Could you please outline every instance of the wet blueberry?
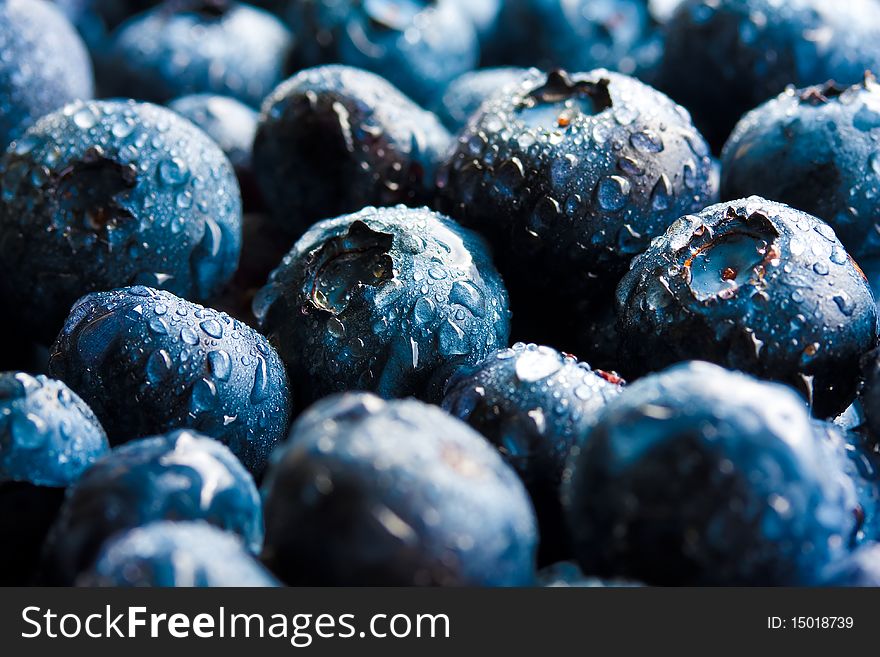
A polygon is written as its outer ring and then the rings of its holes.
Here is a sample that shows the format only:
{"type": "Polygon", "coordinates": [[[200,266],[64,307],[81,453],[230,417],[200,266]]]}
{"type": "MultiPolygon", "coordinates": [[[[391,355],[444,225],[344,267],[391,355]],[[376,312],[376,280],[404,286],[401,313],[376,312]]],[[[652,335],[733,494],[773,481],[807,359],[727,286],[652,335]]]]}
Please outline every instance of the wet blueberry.
{"type": "Polygon", "coordinates": [[[856,505],[852,508],[852,513],[856,520],[855,532],[851,540],[853,545],[880,540],[880,461],[864,437],[856,432],[846,430],[835,424],[816,420],[814,424],[817,434],[829,450],[830,457],[838,460],[844,473],[852,482],[856,491],[856,505]]]}
{"type": "Polygon", "coordinates": [[[265,562],[286,583],[320,585],[436,585],[517,586],[532,582],[537,535],[534,516],[527,494],[514,472],[478,433],[434,407],[412,400],[386,402],[370,394],[352,393],[323,399],[298,419],[287,442],[275,454],[263,488],[266,524],[265,562]]]}
{"type": "Polygon", "coordinates": [[[231,96],[253,107],[259,107],[264,97],[283,80],[292,42],[290,32],[277,18],[266,12],[234,0],[173,0],[132,18],[115,30],[109,55],[113,61],[112,76],[107,82],[110,94],[161,103],[183,95],[205,93],[231,96]]]}
{"type": "Polygon", "coordinates": [[[97,101],[72,104],[41,119],[8,149],[0,161],[0,296],[6,312],[17,314],[22,327],[36,338],[49,343],[57,333],[72,304],[85,293],[136,284],[162,287],[187,298],[206,299],[229,280],[238,262],[241,238],[241,203],[239,189],[231,165],[220,149],[200,130],[171,111],[153,105],[119,101],[97,101]]]}
{"type": "Polygon", "coordinates": [[[359,213],[317,223],[296,243],[255,299],[254,310],[263,330],[287,364],[298,402],[311,402],[334,391],[370,390],[386,398],[413,396],[438,402],[447,379],[458,366],[478,363],[492,351],[507,344],[510,323],[506,292],[481,239],[443,216],[426,209],[397,208],[367,208],[359,213]]]}
{"type": "Polygon", "coordinates": [[[853,484],[813,430],[806,406],[794,392],[781,385],[762,382],[708,363],[690,362],[634,382],[606,406],[572,462],[572,472],[564,496],[579,561],[586,575],[631,577],[650,584],[749,585],[783,585],[816,584],[824,567],[844,553],[857,522],[852,513],[856,498],[853,484]]]}
{"type": "Polygon", "coordinates": [[[4,0],[0,5],[0,148],[5,149],[8,144],[40,117],[77,99],[90,99],[93,94],[93,75],[91,63],[84,44],[70,23],[59,10],[43,0],[4,0]]]}
{"type": "Polygon", "coordinates": [[[497,351],[476,366],[462,368],[447,385],[442,407],[454,416],[463,420],[489,440],[520,476],[535,505],[540,532],[539,563],[550,563],[570,556],[569,539],[559,499],[559,488],[571,448],[579,443],[605,403],[620,392],[622,382],[612,374],[592,370],[587,364],[547,347],[517,343],[511,348],[497,351]]]}
{"type": "Polygon", "coordinates": [[[858,359],[874,345],[877,332],[877,309],[863,274],[849,257],[830,226],[815,217],[775,202],[752,197],[708,207],[697,215],[683,216],[641,256],[634,260],[630,270],[617,289],[617,312],[627,367],[640,374],[686,359],[703,359],[796,387],[812,404],[816,417],[830,417],[843,411],[854,399],[858,380],[858,359]]]}
{"type": "Polygon", "coordinates": [[[700,209],[715,198],[707,146],[691,124],[686,112],[666,97],[634,79],[600,69],[588,73],[536,73],[510,94],[501,94],[486,101],[459,136],[454,150],[438,178],[442,209],[484,235],[494,247],[500,269],[511,292],[515,322],[530,321],[529,330],[517,329],[519,336],[534,335],[540,339],[545,330],[566,325],[570,339],[552,344],[576,351],[582,324],[592,318],[597,299],[604,301],[631,259],[680,215],[700,209]]]}
{"type": "Polygon", "coordinates": [[[657,82],[659,87],[690,110],[698,127],[715,149],[719,150],[735,124],[744,113],[781,92],[790,84],[801,87],[825,82],[830,79],[849,84],[860,80],[866,69],[880,70],[880,6],[872,0],[851,0],[847,2],[823,0],[689,0],[681,5],[666,26],[665,50],[657,82]]]}
{"type": "Polygon", "coordinates": [[[753,194],[782,202],[821,218],[831,225],[850,254],[859,262],[880,258],[880,210],[876,200],[880,190],[880,156],[876,141],[880,136],[880,87],[871,75],[867,75],[861,83],[847,88],[830,83],[798,90],[792,88],[746,115],[737,125],[726,144],[723,153],[722,195],[726,198],[738,198],[753,194]]]}
{"type": "Polygon", "coordinates": [[[634,73],[640,44],[649,34],[650,21],[645,0],[506,0],[499,21],[498,38],[488,45],[484,58],[493,63],[513,63],[524,66],[538,66],[544,68],[560,67],[569,70],[585,71],[601,67],[629,74],[634,73]]]}
{"type": "Polygon", "coordinates": [[[315,221],[359,210],[368,205],[384,206],[397,204],[422,205],[432,199],[434,170],[449,145],[450,137],[436,116],[420,108],[386,81],[372,73],[342,66],[326,66],[303,71],[281,85],[266,99],[254,146],[254,165],[259,184],[274,217],[296,237],[315,221]]]}
{"type": "Polygon", "coordinates": [[[519,85],[528,75],[528,69],[512,67],[498,67],[481,69],[468,72],[454,79],[445,89],[435,105],[434,111],[450,131],[458,132],[476,112],[485,100],[494,94],[502,92],[506,87],[519,85]]]}
{"type": "Polygon", "coordinates": [[[258,552],[262,546],[263,530],[259,494],[251,476],[228,449],[216,440],[185,430],[134,441],[116,448],[86,471],[68,493],[58,518],[50,533],[45,554],[45,580],[54,584],[70,584],[93,563],[105,542],[122,531],[160,520],[203,520],[240,536],[249,551],[258,552]]]}
{"type": "Polygon", "coordinates": [[[865,587],[876,588],[880,587],[880,543],[870,543],[860,548],[845,558],[831,565],[825,572],[822,584],[826,586],[839,587],[865,587]]]}
{"type": "Polygon", "coordinates": [[[0,376],[0,534],[3,538],[0,548],[0,585],[20,585],[29,582],[36,570],[41,546],[62,502],[65,489],[77,480],[83,471],[109,450],[106,436],[96,417],[83,401],[62,382],[18,372],[2,372],[0,376]]]}
{"type": "Polygon", "coordinates": [[[278,582],[242,545],[235,535],[218,529],[205,522],[174,522],[160,521],[127,531],[106,543],[92,567],[77,579],[77,586],[106,587],[270,587],[279,586],[278,582]]]}
{"type": "Polygon", "coordinates": [[[205,132],[214,142],[218,144],[233,166],[241,188],[243,204],[246,211],[261,210],[263,206],[253,173],[252,158],[253,145],[257,127],[258,114],[248,106],[230,97],[207,94],[197,94],[178,98],[168,104],[169,108],[190,121],[205,132]]]}
{"type": "Polygon", "coordinates": [[[74,307],[52,350],[49,369],[86,399],[102,421],[113,444],[148,435],[186,427],[201,431],[226,444],[257,477],[274,445],[285,435],[290,414],[290,399],[284,365],[266,339],[256,331],[225,314],[186,301],[166,292],[138,286],[109,292],[95,293],[82,298],[74,307]]]}
{"type": "Polygon", "coordinates": [[[459,75],[476,67],[479,56],[478,37],[473,23],[464,8],[465,0],[338,0],[330,3],[325,0],[300,0],[290,3],[286,16],[297,41],[294,61],[302,68],[338,62],[346,65],[371,71],[387,79],[409,97],[425,106],[430,106],[448,83],[459,75]]]}

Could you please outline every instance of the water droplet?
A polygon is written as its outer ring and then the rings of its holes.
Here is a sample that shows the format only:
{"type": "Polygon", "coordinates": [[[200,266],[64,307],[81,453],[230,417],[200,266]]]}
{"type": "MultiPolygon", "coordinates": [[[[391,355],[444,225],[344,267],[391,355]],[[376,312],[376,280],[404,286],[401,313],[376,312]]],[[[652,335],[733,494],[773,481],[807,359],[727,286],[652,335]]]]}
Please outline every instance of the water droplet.
{"type": "Polygon", "coordinates": [[[224,350],[210,351],[207,357],[210,370],[215,378],[219,380],[224,381],[228,379],[231,373],[232,367],[232,362],[228,353],[224,350]]]}
{"type": "Polygon", "coordinates": [[[850,296],[845,291],[839,291],[833,296],[833,300],[838,307],[841,313],[846,316],[851,316],[854,311],[854,303],[850,296]]]}
{"type": "Polygon", "coordinates": [[[459,304],[470,310],[472,314],[478,317],[484,317],[486,311],[485,300],[479,289],[471,283],[467,281],[456,281],[453,285],[449,297],[450,304],[459,304]]]}
{"type": "Polygon", "coordinates": [[[435,306],[431,300],[425,297],[421,297],[415,302],[413,310],[413,317],[417,325],[424,325],[429,323],[434,316],[435,306]]]}
{"type": "Polygon", "coordinates": [[[652,131],[647,130],[633,133],[630,137],[630,143],[635,149],[644,153],[656,153],[662,151],[664,147],[661,137],[652,131]]]}
{"type": "Polygon", "coordinates": [[[190,405],[191,410],[195,412],[210,410],[213,408],[217,392],[216,386],[212,381],[202,378],[194,384],[191,394],[190,405]]]}
{"type": "Polygon", "coordinates": [[[441,326],[439,330],[439,351],[446,356],[468,354],[469,348],[464,331],[448,318],[441,326]]]}
{"type": "Polygon", "coordinates": [[[95,126],[98,121],[98,118],[89,105],[85,105],[74,113],[73,118],[74,124],[81,129],[87,130],[95,126]]]}
{"type": "Polygon", "coordinates": [[[602,179],[598,184],[596,190],[597,199],[600,206],[607,211],[616,211],[621,209],[625,206],[630,190],[631,186],[628,180],[620,176],[609,176],[602,179]]]}
{"type": "Polygon", "coordinates": [[[267,365],[265,359],[257,356],[254,382],[250,397],[251,404],[258,404],[265,400],[269,391],[267,365]]]}
{"type": "Polygon", "coordinates": [[[199,344],[199,337],[197,333],[190,327],[184,327],[180,333],[181,340],[185,343],[193,346],[199,344]]]}
{"type": "Polygon", "coordinates": [[[651,197],[652,208],[656,211],[663,211],[668,209],[671,203],[672,187],[669,178],[663,173],[652,190],[651,197]]]}
{"type": "Polygon", "coordinates": [[[171,369],[171,359],[167,351],[161,349],[152,353],[147,361],[145,371],[147,379],[150,383],[156,384],[163,380],[169,373],[171,369]]]}
{"type": "Polygon", "coordinates": [[[562,366],[560,359],[554,351],[540,346],[539,348],[525,351],[517,358],[515,366],[515,372],[518,379],[525,382],[534,382],[550,376],[559,370],[562,366]]]}
{"type": "Polygon", "coordinates": [[[201,329],[209,336],[216,339],[222,339],[223,333],[222,325],[217,321],[213,319],[209,319],[200,323],[201,329]]]}

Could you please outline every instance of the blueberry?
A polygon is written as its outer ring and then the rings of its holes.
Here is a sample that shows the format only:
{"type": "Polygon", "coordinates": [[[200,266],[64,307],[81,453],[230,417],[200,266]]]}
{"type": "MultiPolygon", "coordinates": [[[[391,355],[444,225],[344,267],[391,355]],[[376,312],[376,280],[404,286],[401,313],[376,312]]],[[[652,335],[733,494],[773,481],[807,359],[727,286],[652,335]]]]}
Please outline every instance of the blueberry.
{"type": "Polygon", "coordinates": [[[1,372],[0,377],[0,535],[4,536],[0,553],[0,585],[23,585],[35,575],[41,546],[62,502],[65,489],[77,480],[83,471],[108,451],[107,438],[96,417],[83,401],[63,383],[41,376],[34,377],[20,372],[1,372]]]}
{"type": "Polygon", "coordinates": [[[537,576],[537,582],[541,587],[564,588],[568,587],[587,588],[624,588],[639,587],[644,585],[634,582],[617,579],[603,579],[585,576],[576,563],[568,561],[562,561],[550,565],[538,571],[537,576]]]}
{"type": "Polygon", "coordinates": [[[487,57],[493,63],[513,63],[525,66],[556,67],[582,71],[602,67],[631,74],[635,67],[634,55],[640,42],[647,36],[649,28],[649,14],[644,0],[506,0],[500,18],[499,43],[489,45],[487,57]]]}
{"type": "Polygon", "coordinates": [[[855,489],[836,459],[828,459],[828,450],[814,432],[805,404],[793,391],[706,363],[691,361],[636,381],[608,403],[572,460],[572,472],[563,492],[580,565],[588,575],[636,578],[649,584],[749,585],[795,585],[816,583],[823,568],[843,553],[855,527],[855,489]]]}
{"type": "Polygon", "coordinates": [[[283,84],[266,99],[254,145],[254,165],[258,181],[274,217],[296,237],[315,221],[362,209],[365,205],[425,205],[433,196],[434,169],[449,146],[450,136],[435,116],[417,106],[386,81],[372,73],[342,66],[326,66],[303,71],[283,84]]]}
{"type": "Polygon", "coordinates": [[[539,0],[533,4],[537,5],[539,24],[544,27],[539,36],[547,65],[582,71],[600,67],[607,67],[621,72],[632,73],[636,63],[631,58],[638,45],[648,32],[649,19],[645,0],[539,0]]]}
{"type": "Polygon", "coordinates": [[[324,399],[302,415],[293,428],[289,440],[275,454],[263,488],[267,532],[263,560],[287,583],[321,585],[433,585],[518,586],[532,582],[536,536],[534,515],[526,493],[513,470],[508,467],[490,445],[465,424],[428,405],[412,400],[386,402],[368,393],[351,393],[324,399]]]}
{"type": "Polygon", "coordinates": [[[847,557],[831,565],[824,574],[823,585],[835,587],[866,587],[875,588],[880,587],[880,543],[870,543],[860,548],[847,557]]]}
{"type": "Polygon", "coordinates": [[[263,530],[259,494],[251,476],[225,446],[213,439],[185,430],[134,441],[118,447],[87,470],[69,491],[47,542],[44,578],[54,584],[70,584],[93,563],[105,542],[119,532],[160,520],[203,520],[240,536],[249,551],[258,552],[262,546],[263,530]]]}
{"type": "Polygon", "coordinates": [[[167,109],[128,101],[97,101],[72,104],[42,119],[9,147],[0,161],[0,295],[5,311],[16,315],[21,326],[39,340],[51,342],[74,301],[84,294],[138,283],[161,287],[188,298],[207,299],[228,281],[237,265],[241,239],[241,205],[239,189],[231,166],[221,150],[200,130],[167,109]]]}
{"type": "Polygon", "coordinates": [[[263,209],[253,170],[252,161],[253,144],[257,128],[258,115],[256,111],[231,97],[206,94],[196,94],[178,98],[168,104],[169,108],[190,121],[205,132],[214,142],[218,144],[233,166],[241,189],[243,204],[247,211],[263,209]]]}
{"type": "Polygon", "coordinates": [[[106,543],[92,567],[77,579],[77,586],[106,587],[273,587],[280,586],[276,579],[261,566],[234,535],[220,530],[205,522],[176,522],[160,521],[122,533],[106,543]]]}
{"type": "Polygon", "coordinates": [[[0,5],[0,98],[0,148],[4,148],[38,118],[74,100],[91,98],[93,94],[93,72],[87,51],[81,39],[64,15],[57,8],[42,0],[4,0],[0,5]]]}
{"type": "Polygon", "coordinates": [[[458,366],[477,363],[495,349],[506,345],[510,331],[506,292],[481,239],[443,216],[426,209],[397,208],[367,208],[359,213],[317,223],[296,243],[255,299],[254,309],[261,326],[286,363],[299,400],[310,402],[332,393],[355,389],[372,391],[386,398],[413,396],[438,402],[447,379],[458,366]]]}
{"type": "Polygon", "coordinates": [[[464,0],[302,0],[291,3],[286,19],[293,29],[298,45],[293,57],[301,68],[337,62],[371,71],[386,78],[408,96],[425,106],[430,106],[445,86],[457,76],[476,67],[479,56],[478,37],[471,19],[463,9],[464,0]]]}
{"type": "Polygon", "coordinates": [[[163,0],[52,0],[76,28],[87,45],[93,56],[102,54],[107,47],[111,31],[126,19],[159,4],[163,0]]]}
{"type": "Polygon", "coordinates": [[[815,431],[828,449],[830,458],[837,459],[843,472],[852,482],[856,491],[856,505],[851,509],[856,522],[855,532],[851,542],[855,545],[880,540],[880,461],[862,436],[855,432],[845,430],[832,423],[815,421],[815,431]]]}
{"type": "Polygon", "coordinates": [[[95,293],[82,298],[74,307],[52,350],[49,369],[86,399],[102,421],[113,445],[147,435],[188,427],[201,431],[226,444],[255,475],[260,475],[270,451],[286,431],[291,408],[286,373],[278,355],[263,336],[225,314],[183,300],[167,292],[138,286],[109,292],[95,293]]]}
{"type": "Polygon", "coordinates": [[[110,52],[114,65],[108,84],[111,94],[162,103],[183,95],[201,93],[228,95],[257,108],[266,95],[283,80],[292,43],[291,33],[278,19],[267,12],[233,0],[173,0],[132,18],[121,25],[114,33],[110,52]]]}
{"type": "Polygon", "coordinates": [[[880,134],[880,86],[869,73],[861,83],[847,88],[830,83],[798,90],[793,87],[749,113],[739,122],[728,140],[723,151],[722,195],[726,198],[738,198],[751,193],[785,203],[821,218],[830,224],[850,254],[859,262],[872,258],[880,258],[880,213],[876,201],[880,179],[880,154],[875,143],[880,134]]]}
{"type": "Polygon", "coordinates": [[[864,356],[862,362],[862,369],[863,385],[860,391],[860,397],[866,422],[868,436],[873,447],[880,452],[880,349],[875,349],[864,356]]]}
{"type": "Polygon", "coordinates": [[[40,375],[35,377],[25,373],[1,372],[0,377],[0,482],[15,481],[25,482],[38,486],[65,487],[77,480],[82,473],[109,449],[106,435],[96,416],[83,400],[62,382],[40,375]]]}
{"type": "Polygon", "coordinates": [[[607,401],[620,393],[622,382],[612,374],[593,370],[587,365],[547,347],[517,343],[511,348],[498,351],[476,366],[464,368],[455,375],[447,386],[442,405],[445,410],[466,422],[491,442],[522,479],[535,505],[540,531],[539,563],[548,563],[570,556],[569,540],[559,499],[559,488],[571,448],[579,442],[607,401]]]}
{"type": "Polygon", "coordinates": [[[665,51],[658,78],[658,86],[691,111],[697,125],[715,149],[720,149],[735,124],[744,113],[784,90],[789,83],[801,87],[834,79],[842,83],[854,83],[861,79],[866,69],[880,69],[880,6],[872,0],[855,0],[844,2],[828,0],[686,0],[667,23],[665,51]]]}
{"type": "Polygon", "coordinates": [[[447,86],[435,105],[434,111],[450,131],[457,132],[464,127],[472,115],[474,115],[485,100],[494,94],[502,92],[506,87],[521,84],[528,74],[528,69],[512,67],[498,67],[481,69],[468,72],[456,78],[447,86]]]}
{"type": "Polygon", "coordinates": [[[438,179],[442,210],[483,234],[494,246],[498,265],[511,291],[515,322],[522,318],[535,323],[528,330],[518,329],[518,335],[544,336],[544,331],[569,324],[568,332],[576,339],[552,343],[576,351],[580,329],[626,269],[629,260],[681,215],[699,209],[715,198],[707,146],[691,124],[686,112],[666,97],[634,79],[603,70],[586,73],[534,73],[528,81],[509,94],[498,95],[485,102],[461,134],[438,179]]]}
{"type": "Polygon", "coordinates": [[[844,411],[856,394],[859,358],[874,345],[877,333],[877,309],[864,277],[827,224],[812,216],[776,202],[754,197],[710,206],[697,215],[683,216],[641,256],[633,261],[631,270],[621,281],[617,291],[617,311],[627,366],[637,374],[659,369],[680,360],[704,359],[798,388],[812,404],[816,417],[829,417],[844,411]]]}

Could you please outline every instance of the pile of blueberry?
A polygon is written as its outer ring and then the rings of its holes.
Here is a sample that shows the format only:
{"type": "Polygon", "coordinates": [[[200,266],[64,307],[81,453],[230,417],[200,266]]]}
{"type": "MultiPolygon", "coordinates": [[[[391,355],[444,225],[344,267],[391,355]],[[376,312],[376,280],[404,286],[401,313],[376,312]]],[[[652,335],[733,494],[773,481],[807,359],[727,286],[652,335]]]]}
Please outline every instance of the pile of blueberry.
{"type": "Polygon", "coordinates": [[[477,586],[880,585],[880,358],[876,296],[880,289],[880,82],[880,0],[195,0],[0,0],[0,363],[0,583],[98,586],[463,585],[477,586]]]}

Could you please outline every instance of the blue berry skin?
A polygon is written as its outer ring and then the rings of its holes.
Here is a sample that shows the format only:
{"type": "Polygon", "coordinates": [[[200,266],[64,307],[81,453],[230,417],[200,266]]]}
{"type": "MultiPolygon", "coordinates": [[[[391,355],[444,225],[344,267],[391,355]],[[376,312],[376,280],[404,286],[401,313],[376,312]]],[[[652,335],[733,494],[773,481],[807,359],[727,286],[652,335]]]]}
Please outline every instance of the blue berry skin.
{"type": "Polygon", "coordinates": [[[499,20],[500,26],[498,42],[487,47],[487,59],[493,63],[509,63],[546,68],[560,67],[572,71],[585,71],[601,67],[629,74],[633,74],[636,64],[636,54],[640,44],[649,34],[649,15],[644,0],[506,0],[499,20]]]}
{"type": "Polygon", "coordinates": [[[424,106],[429,107],[450,81],[477,66],[479,55],[478,37],[472,21],[462,8],[462,0],[304,0],[290,4],[286,20],[294,31],[297,47],[293,57],[300,68],[336,62],[371,71],[386,78],[405,94],[424,106]]]}
{"type": "Polygon", "coordinates": [[[880,70],[880,6],[872,0],[853,0],[846,2],[831,0],[687,0],[677,10],[666,26],[665,52],[658,75],[657,85],[692,112],[695,122],[714,148],[719,150],[736,123],[743,114],[784,90],[790,84],[800,87],[823,83],[830,78],[847,85],[862,80],[865,70],[880,70]]]}
{"type": "Polygon", "coordinates": [[[44,577],[50,584],[69,585],[93,563],[107,540],[122,531],[160,520],[202,520],[240,536],[248,550],[255,553],[262,549],[263,527],[259,494],[253,479],[231,452],[217,440],[186,430],[181,430],[164,435],[137,440],[118,447],[90,468],[69,491],[47,542],[44,563],[44,577]]]}
{"type": "Polygon", "coordinates": [[[880,155],[876,140],[880,138],[880,86],[869,73],[861,83],[847,88],[831,83],[796,90],[792,87],[749,113],[739,122],[725,145],[722,155],[722,197],[737,198],[753,194],[780,201],[821,218],[831,225],[850,254],[859,262],[880,256],[880,210],[876,202],[880,180],[880,155]]]}
{"type": "Polygon", "coordinates": [[[545,27],[541,36],[546,60],[549,65],[580,71],[603,67],[627,73],[633,73],[635,63],[631,57],[639,43],[648,33],[649,17],[644,0],[540,0],[536,3],[538,10],[538,21],[545,27]]]}
{"type": "Polygon", "coordinates": [[[78,99],[90,99],[94,92],[93,73],[87,50],[81,39],[63,13],[43,0],[3,0],[0,4],[0,102],[0,148],[4,148],[40,117],[78,99]]]}
{"type": "Polygon", "coordinates": [[[529,69],[512,67],[497,67],[480,69],[468,72],[454,79],[444,90],[434,107],[434,111],[444,124],[451,132],[456,133],[466,125],[471,116],[475,114],[485,100],[495,94],[503,92],[506,87],[518,85],[524,81],[529,73],[529,69]]]}
{"type": "Polygon", "coordinates": [[[451,143],[450,135],[434,115],[420,108],[385,80],[369,72],[343,66],[332,65],[305,70],[283,83],[265,101],[254,145],[254,166],[258,181],[274,218],[294,236],[298,236],[315,221],[359,210],[368,205],[387,206],[402,203],[414,206],[427,204],[434,196],[434,171],[451,143]]]}
{"type": "Polygon", "coordinates": [[[166,108],[126,101],[95,101],[72,104],[41,119],[7,150],[0,162],[0,298],[9,312],[16,313],[24,329],[47,344],[55,337],[72,304],[85,293],[137,284],[166,288],[181,296],[203,301],[229,281],[237,265],[241,244],[241,198],[233,170],[223,152],[202,131],[166,108]]]}
{"type": "Polygon", "coordinates": [[[50,358],[50,370],[86,399],[103,423],[113,445],[138,437],[186,427],[201,431],[224,443],[258,477],[272,449],[286,432],[290,414],[290,399],[286,375],[281,359],[263,336],[226,314],[185,301],[169,293],[137,286],[85,296],[75,305],[54,346],[50,358]]]}
{"type": "Polygon", "coordinates": [[[66,487],[78,479],[81,473],[109,450],[107,437],[98,419],[86,403],[63,383],[40,375],[35,377],[22,372],[2,372],[0,376],[0,482],[14,481],[25,482],[39,486],[66,487]]]}
{"type": "Polygon", "coordinates": [[[268,93],[283,80],[292,44],[292,34],[277,18],[267,12],[233,0],[184,0],[166,3],[126,21],[114,33],[110,56],[114,59],[113,76],[109,83],[111,94],[162,103],[183,95],[206,93],[230,96],[256,108],[268,93]]]}
{"type": "Polygon", "coordinates": [[[279,583],[242,545],[236,536],[218,529],[204,522],[175,522],[161,521],[130,530],[107,542],[93,566],[76,580],[77,586],[102,587],[278,587],[279,583]]]}
{"type": "Polygon", "coordinates": [[[64,383],[41,376],[34,376],[21,372],[1,372],[0,377],[0,534],[3,538],[0,548],[0,585],[24,585],[33,580],[38,567],[40,550],[63,499],[65,488],[77,480],[83,471],[109,451],[106,435],[94,414],[64,383]]]}
{"type": "Polygon", "coordinates": [[[532,582],[537,539],[534,514],[528,496],[513,470],[504,463],[496,451],[471,428],[434,407],[414,400],[386,402],[368,393],[350,393],[321,400],[298,419],[287,442],[276,451],[263,489],[266,529],[264,560],[285,583],[317,585],[422,585],[523,586],[532,582]]]}
{"type": "Polygon", "coordinates": [[[830,458],[837,459],[842,470],[852,482],[856,491],[856,505],[852,510],[856,523],[855,532],[851,540],[852,545],[859,545],[868,542],[880,540],[880,462],[877,455],[859,433],[845,430],[835,424],[816,420],[814,426],[818,437],[829,450],[830,458]]]}
{"type": "Polygon", "coordinates": [[[861,364],[862,384],[859,397],[864,412],[867,435],[870,445],[880,455],[880,349],[875,349],[864,356],[861,364]]]}
{"type": "Polygon", "coordinates": [[[823,585],[831,587],[865,587],[876,588],[880,587],[880,543],[869,543],[855,551],[847,557],[829,566],[824,575],[823,585]]]}
{"type": "MultiPolygon", "coordinates": [[[[536,72],[512,93],[495,96],[486,101],[459,136],[438,177],[439,209],[484,235],[492,244],[499,268],[509,287],[516,318],[532,319],[536,325],[517,334],[541,337],[546,330],[570,323],[569,334],[580,335],[582,325],[594,315],[597,298],[603,297],[625,271],[630,259],[681,215],[698,210],[715,199],[716,190],[711,187],[711,165],[706,144],[693,127],[686,111],[658,92],[632,78],[599,69],[588,73],[536,72]]],[[[547,342],[573,349],[554,339],[547,342]]]]}
{"type": "Polygon", "coordinates": [[[638,258],[617,288],[617,312],[627,366],[637,374],[660,369],[679,360],[701,359],[791,385],[812,402],[814,415],[824,418],[839,414],[855,399],[860,357],[874,346],[877,333],[877,307],[862,273],[850,258],[829,225],[811,215],[757,196],[708,207],[697,215],[681,217],[638,258]]]}
{"type": "Polygon", "coordinates": [[[506,345],[509,335],[509,315],[506,291],[481,238],[429,209],[391,208],[367,208],[358,213],[316,223],[293,247],[254,300],[254,310],[262,329],[286,363],[297,400],[308,403],[334,392],[365,389],[386,398],[413,396],[432,402],[439,401],[446,381],[457,368],[479,362],[495,349],[506,345]]]}
{"type": "Polygon", "coordinates": [[[255,110],[231,97],[208,94],[196,94],[178,98],[168,104],[169,108],[185,118],[204,131],[222,150],[233,166],[241,189],[243,204],[246,211],[261,210],[264,206],[258,190],[252,164],[253,144],[257,128],[258,114],[255,110]]]}
{"type": "Polygon", "coordinates": [[[607,405],[578,451],[572,454],[572,470],[563,491],[579,563],[587,575],[633,578],[648,584],[745,585],[795,585],[816,584],[825,565],[844,554],[857,522],[851,512],[856,503],[854,485],[815,433],[804,402],[790,389],[701,362],[687,362],[635,382],[607,405]]]}
{"type": "Polygon", "coordinates": [[[569,453],[580,441],[606,403],[620,392],[622,381],[609,373],[592,370],[589,365],[547,347],[517,342],[512,348],[499,350],[477,365],[463,368],[453,376],[446,388],[442,406],[450,414],[466,422],[491,442],[522,479],[535,507],[540,529],[539,563],[551,563],[570,556],[569,539],[559,498],[559,489],[569,453]]]}

